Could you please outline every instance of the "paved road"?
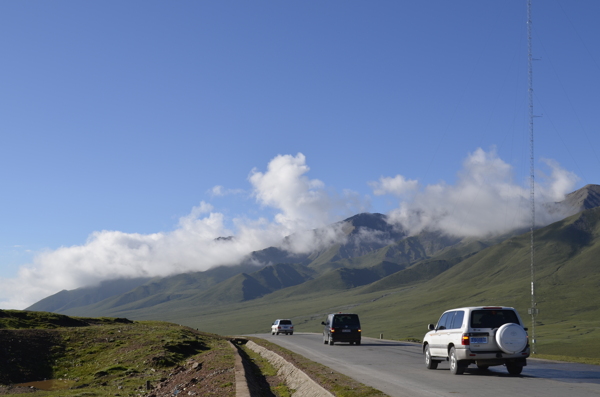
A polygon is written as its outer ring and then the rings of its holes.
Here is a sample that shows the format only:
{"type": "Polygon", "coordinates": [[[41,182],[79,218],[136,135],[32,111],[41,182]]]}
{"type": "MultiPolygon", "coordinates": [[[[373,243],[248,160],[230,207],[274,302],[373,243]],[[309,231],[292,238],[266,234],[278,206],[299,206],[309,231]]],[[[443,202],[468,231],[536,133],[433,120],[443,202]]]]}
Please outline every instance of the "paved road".
{"type": "Polygon", "coordinates": [[[437,370],[426,370],[420,345],[411,343],[367,338],[363,338],[361,346],[345,344],[323,345],[321,334],[307,333],[296,333],[292,336],[262,334],[250,335],[268,340],[382,391],[390,396],[397,397],[423,397],[438,396],[499,397],[516,396],[549,397],[575,397],[600,396],[600,366],[564,363],[530,359],[521,376],[509,376],[504,366],[491,367],[488,371],[480,371],[473,365],[468,368],[464,375],[450,375],[448,363],[441,363],[437,370]]]}

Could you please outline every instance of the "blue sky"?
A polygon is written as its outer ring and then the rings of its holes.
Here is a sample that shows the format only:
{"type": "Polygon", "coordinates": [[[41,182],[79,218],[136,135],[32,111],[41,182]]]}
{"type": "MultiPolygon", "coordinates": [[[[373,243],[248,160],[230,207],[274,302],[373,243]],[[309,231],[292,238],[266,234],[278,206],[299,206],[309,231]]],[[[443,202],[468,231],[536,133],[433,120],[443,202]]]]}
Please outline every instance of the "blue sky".
{"type": "MultiPolygon", "coordinates": [[[[527,110],[527,66],[526,1],[326,1],[322,2],[244,1],[106,1],[0,2],[0,75],[0,167],[2,187],[0,211],[0,306],[21,308],[63,288],[70,289],[117,274],[125,276],[166,274],[178,271],[200,270],[219,263],[219,253],[185,249],[224,233],[249,236],[246,244],[233,250],[241,255],[295,231],[321,226],[362,211],[387,213],[407,222],[408,211],[423,202],[431,209],[450,196],[462,201],[432,214],[461,213],[479,199],[482,208],[497,208],[493,198],[506,198],[506,204],[528,195],[529,145],[527,110]],[[139,245],[158,255],[130,251],[139,245]],[[25,285],[32,294],[14,297],[25,285]],[[109,261],[112,273],[97,273],[109,261]]],[[[534,89],[536,168],[540,199],[553,200],[585,184],[600,183],[600,96],[599,1],[533,0],[534,89]]],[[[491,231],[462,219],[451,219],[465,234],[491,231]]]]}

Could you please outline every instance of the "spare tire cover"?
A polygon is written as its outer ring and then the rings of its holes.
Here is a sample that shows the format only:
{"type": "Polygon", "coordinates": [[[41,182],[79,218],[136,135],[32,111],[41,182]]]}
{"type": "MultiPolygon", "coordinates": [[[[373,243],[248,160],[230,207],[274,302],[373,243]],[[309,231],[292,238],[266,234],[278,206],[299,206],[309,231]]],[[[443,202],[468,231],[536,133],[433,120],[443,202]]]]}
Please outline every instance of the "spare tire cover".
{"type": "Polygon", "coordinates": [[[497,344],[502,351],[508,354],[515,354],[522,351],[527,346],[527,334],[523,327],[514,323],[508,323],[501,326],[497,331],[495,337],[497,344]]]}

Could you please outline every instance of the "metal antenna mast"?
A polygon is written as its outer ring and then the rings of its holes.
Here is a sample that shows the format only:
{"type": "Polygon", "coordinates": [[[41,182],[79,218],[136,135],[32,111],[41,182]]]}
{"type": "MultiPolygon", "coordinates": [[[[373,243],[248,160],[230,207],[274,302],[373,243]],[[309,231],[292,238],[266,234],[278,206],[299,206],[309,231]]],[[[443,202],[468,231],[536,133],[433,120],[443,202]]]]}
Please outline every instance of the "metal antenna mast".
{"type": "Polygon", "coordinates": [[[531,314],[531,346],[532,354],[536,354],[535,323],[538,312],[535,293],[535,280],[534,257],[534,238],[535,216],[535,200],[534,157],[534,131],[533,120],[534,116],[533,109],[533,93],[532,40],[531,0],[527,0],[527,10],[528,58],[528,88],[529,110],[529,129],[530,151],[530,195],[531,217],[530,239],[531,279],[531,306],[528,313],[531,314]]]}

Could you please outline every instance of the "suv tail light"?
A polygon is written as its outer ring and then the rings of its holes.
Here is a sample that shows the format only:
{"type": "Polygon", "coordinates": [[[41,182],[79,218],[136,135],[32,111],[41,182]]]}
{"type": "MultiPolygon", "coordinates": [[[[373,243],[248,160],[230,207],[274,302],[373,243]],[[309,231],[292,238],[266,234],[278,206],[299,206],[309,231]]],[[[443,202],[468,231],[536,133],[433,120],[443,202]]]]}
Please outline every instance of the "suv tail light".
{"type": "Polygon", "coordinates": [[[469,334],[466,334],[466,333],[462,335],[461,344],[462,345],[466,345],[464,346],[470,345],[470,338],[469,334]]]}

